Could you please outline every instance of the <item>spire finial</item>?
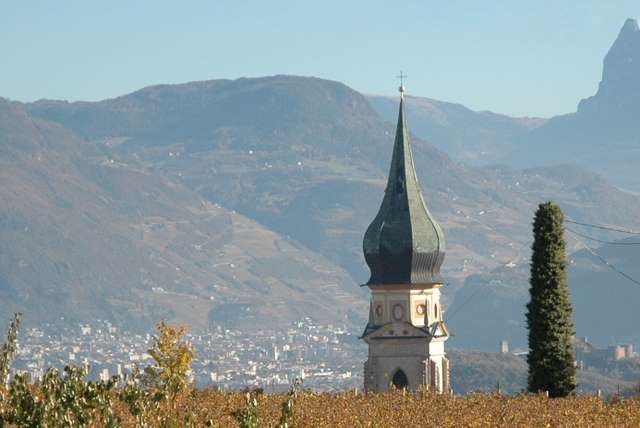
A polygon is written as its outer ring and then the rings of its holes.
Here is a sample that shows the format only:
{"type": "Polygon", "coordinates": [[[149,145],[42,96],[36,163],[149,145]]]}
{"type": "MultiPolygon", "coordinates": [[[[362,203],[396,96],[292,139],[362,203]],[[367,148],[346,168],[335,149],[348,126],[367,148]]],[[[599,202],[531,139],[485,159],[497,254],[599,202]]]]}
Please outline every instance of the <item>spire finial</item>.
{"type": "Polygon", "coordinates": [[[400,74],[396,77],[400,79],[400,85],[398,89],[401,95],[401,99],[402,98],[405,91],[405,88],[403,82],[406,77],[409,77],[406,75],[402,73],[404,72],[400,71],[400,74]]]}

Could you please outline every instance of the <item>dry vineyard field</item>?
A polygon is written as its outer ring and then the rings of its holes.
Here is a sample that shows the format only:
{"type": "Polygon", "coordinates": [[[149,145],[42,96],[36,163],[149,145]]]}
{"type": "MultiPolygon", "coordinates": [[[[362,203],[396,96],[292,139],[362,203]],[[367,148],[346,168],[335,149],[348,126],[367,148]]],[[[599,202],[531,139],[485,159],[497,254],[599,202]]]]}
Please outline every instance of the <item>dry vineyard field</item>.
{"type": "MultiPolygon", "coordinates": [[[[299,392],[293,403],[289,427],[401,427],[405,426],[472,427],[553,427],[557,426],[614,427],[640,427],[640,398],[604,400],[593,396],[581,396],[559,399],[549,399],[541,395],[500,396],[493,394],[472,394],[464,396],[440,396],[429,394],[396,392],[375,394],[357,394],[353,391],[338,393],[299,392]]],[[[205,390],[189,392],[178,399],[176,419],[183,421],[186,415],[197,426],[203,426],[207,423],[220,427],[239,427],[239,422],[234,414],[245,407],[245,394],[205,390]]],[[[287,394],[261,394],[255,396],[257,401],[256,413],[259,427],[273,427],[278,426],[282,411],[282,406],[287,400],[287,394]]],[[[124,409],[118,409],[124,425],[133,426],[134,422],[124,409]]]]}

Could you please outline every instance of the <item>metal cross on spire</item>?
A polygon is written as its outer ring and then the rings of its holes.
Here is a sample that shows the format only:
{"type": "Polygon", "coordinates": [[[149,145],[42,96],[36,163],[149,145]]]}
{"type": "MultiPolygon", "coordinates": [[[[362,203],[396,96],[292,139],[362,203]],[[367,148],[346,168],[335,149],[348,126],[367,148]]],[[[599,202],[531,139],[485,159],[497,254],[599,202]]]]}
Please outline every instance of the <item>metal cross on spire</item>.
{"type": "Polygon", "coordinates": [[[405,88],[403,83],[405,78],[409,76],[406,75],[402,73],[404,72],[400,71],[400,74],[397,76],[396,77],[400,79],[400,85],[398,89],[402,97],[405,91],[405,88]]]}

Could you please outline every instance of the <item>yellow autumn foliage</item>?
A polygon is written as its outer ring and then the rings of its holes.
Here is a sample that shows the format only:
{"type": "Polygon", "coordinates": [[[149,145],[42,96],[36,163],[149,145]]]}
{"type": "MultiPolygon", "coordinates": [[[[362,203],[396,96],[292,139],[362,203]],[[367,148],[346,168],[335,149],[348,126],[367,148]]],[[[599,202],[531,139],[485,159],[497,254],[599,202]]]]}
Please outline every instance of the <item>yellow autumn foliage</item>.
{"type": "Polygon", "coordinates": [[[195,357],[195,352],[191,344],[185,341],[184,337],[187,331],[187,326],[175,326],[162,321],[156,325],[158,333],[154,338],[153,346],[148,351],[149,355],[153,358],[154,364],[145,370],[148,375],[149,383],[167,392],[171,398],[181,391],[188,385],[192,362],[195,357]]]}

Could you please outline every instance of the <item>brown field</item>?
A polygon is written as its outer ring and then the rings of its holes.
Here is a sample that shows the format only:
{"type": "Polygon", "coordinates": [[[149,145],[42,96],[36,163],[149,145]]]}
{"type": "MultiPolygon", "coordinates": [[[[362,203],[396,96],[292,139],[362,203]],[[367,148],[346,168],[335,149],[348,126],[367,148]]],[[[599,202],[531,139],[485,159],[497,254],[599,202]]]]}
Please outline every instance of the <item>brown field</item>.
{"type": "MultiPolygon", "coordinates": [[[[592,396],[580,396],[561,399],[549,399],[541,395],[502,396],[486,394],[473,394],[465,396],[441,396],[419,393],[404,393],[400,391],[385,394],[325,393],[302,392],[296,397],[293,412],[292,427],[420,427],[427,426],[450,427],[482,427],[486,426],[517,427],[581,426],[590,427],[640,427],[640,398],[603,400],[592,396]]],[[[181,420],[188,412],[193,415],[192,423],[203,427],[207,420],[212,420],[218,427],[238,427],[233,412],[244,407],[244,394],[205,390],[192,392],[179,399],[176,408],[181,420]]],[[[287,397],[285,393],[257,395],[260,427],[276,427],[281,413],[281,406],[287,397]]],[[[124,409],[120,407],[119,412],[126,427],[134,422],[124,409]]]]}

